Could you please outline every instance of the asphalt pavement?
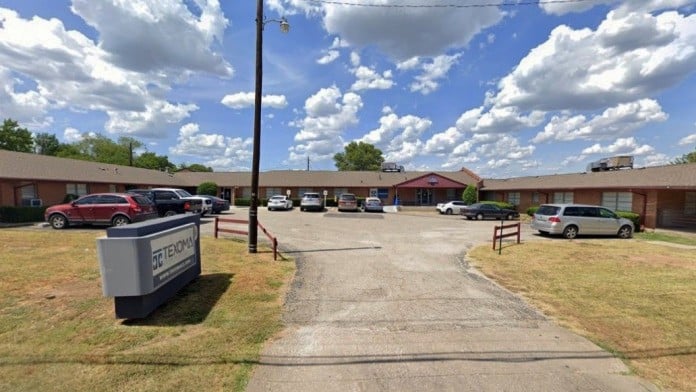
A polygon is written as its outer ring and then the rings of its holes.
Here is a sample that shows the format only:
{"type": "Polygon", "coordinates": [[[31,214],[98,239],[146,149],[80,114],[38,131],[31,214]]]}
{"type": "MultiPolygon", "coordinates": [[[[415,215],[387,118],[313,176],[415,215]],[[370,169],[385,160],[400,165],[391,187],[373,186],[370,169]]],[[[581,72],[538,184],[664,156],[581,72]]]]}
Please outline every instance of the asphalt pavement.
{"type": "MultiPolygon", "coordinates": [[[[247,391],[635,391],[654,391],[659,390],[647,381],[628,374],[629,370],[621,361],[587,340],[557,325],[530,306],[522,299],[485,278],[467,263],[466,251],[473,246],[490,242],[496,221],[466,221],[457,216],[417,213],[341,213],[331,210],[322,213],[302,212],[295,210],[271,212],[259,209],[259,221],[277,237],[283,254],[296,258],[298,269],[284,307],[285,331],[267,344],[248,386],[247,391]]],[[[541,239],[523,223],[522,241],[541,239]]],[[[231,213],[242,219],[248,215],[248,210],[236,209],[231,213]]]]}

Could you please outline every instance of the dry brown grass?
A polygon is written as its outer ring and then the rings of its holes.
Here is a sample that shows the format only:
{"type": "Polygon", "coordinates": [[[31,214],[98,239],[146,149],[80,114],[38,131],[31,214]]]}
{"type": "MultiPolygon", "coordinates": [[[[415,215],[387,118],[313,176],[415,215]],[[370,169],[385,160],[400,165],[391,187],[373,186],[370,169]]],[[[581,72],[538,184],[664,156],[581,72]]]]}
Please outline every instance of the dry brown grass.
{"type": "Polygon", "coordinates": [[[201,238],[203,274],[168,303],[143,320],[125,322],[114,318],[113,300],[102,296],[99,268],[96,252],[96,238],[103,235],[103,230],[85,230],[49,231],[2,229],[0,233],[0,277],[0,390],[140,391],[153,390],[199,390],[204,384],[208,390],[243,390],[263,343],[281,329],[280,314],[285,291],[294,271],[294,263],[287,261],[274,262],[270,252],[248,255],[245,243],[224,239],[201,238]]]}
{"type": "Polygon", "coordinates": [[[531,241],[518,245],[505,245],[501,256],[486,246],[476,248],[469,255],[471,262],[485,274],[511,290],[526,297],[546,314],[624,359],[638,374],[652,380],[663,387],[686,391],[696,391],[696,379],[693,375],[696,367],[696,250],[651,244],[638,240],[592,239],[572,240],[554,239],[549,241],[531,241]]]}

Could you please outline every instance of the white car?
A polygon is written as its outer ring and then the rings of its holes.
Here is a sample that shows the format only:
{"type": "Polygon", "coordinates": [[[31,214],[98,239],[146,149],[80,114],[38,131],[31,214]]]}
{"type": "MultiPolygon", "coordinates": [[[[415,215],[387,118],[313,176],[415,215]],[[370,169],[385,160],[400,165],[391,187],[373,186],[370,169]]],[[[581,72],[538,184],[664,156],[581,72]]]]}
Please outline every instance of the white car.
{"type": "Polygon", "coordinates": [[[200,196],[191,196],[187,198],[190,199],[194,199],[201,200],[202,205],[201,216],[205,216],[207,214],[212,214],[213,212],[213,203],[211,199],[206,197],[200,196]]]}
{"type": "Polygon", "coordinates": [[[304,193],[302,198],[300,207],[301,211],[307,211],[311,210],[324,211],[324,206],[323,201],[319,193],[311,192],[304,193]]]}
{"type": "Polygon", "coordinates": [[[463,201],[458,201],[451,201],[444,203],[438,203],[436,207],[437,211],[441,214],[452,215],[450,214],[455,214],[459,215],[462,208],[468,205],[463,201]]]}
{"type": "Polygon", "coordinates": [[[278,210],[276,209],[284,210],[288,210],[293,208],[293,201],[286,196],[282,195],[275,195],[268,199],[267,207],[269,211],[278,210]]]}

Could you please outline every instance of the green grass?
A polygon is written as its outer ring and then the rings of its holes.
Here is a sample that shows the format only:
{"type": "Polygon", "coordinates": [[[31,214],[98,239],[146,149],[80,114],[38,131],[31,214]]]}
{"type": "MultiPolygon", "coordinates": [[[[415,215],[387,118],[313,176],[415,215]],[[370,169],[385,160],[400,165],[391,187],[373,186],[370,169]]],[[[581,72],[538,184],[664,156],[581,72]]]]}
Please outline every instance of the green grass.
{"type": "Polygon", "coordinates": [[[648,241],[660,241],[678,244],[696,246],[696,235],[692,234],[672,234],[657,232],[643,232],[639,233],[634,234],[637,239],[648,241]]]}
{"type": "Polygon", "coordinates": [[[500,255],[486,246],[476,248],[469,253],[471,263],[500,284],[524,296],[537,307],[564,325],[583,335],[624,360],[637,373],[663,387],[675,390],[694,391],[696,387],[693,371],[696,367],[696,258],[696,250],[651,244],[642,240],[586,239],[569,241],[559,239],[551,241],[534,241],[505,247],[500,255]]]}
{"type": "Polygon", "coordinates": [[[262,345],[282,327],[280,316],[283,295],[295,270],[292,261],[273,261],[270,251],[249,255],[244,243],[227,239],[201,238],[203,274],[172,299],[144,320],[115,320],[112,298],[103,298],[96,248],[96,237],[104,235],[102,230],[38,231],[3,228],[0,232],[0,254],[4,255],[0,268],[0,360],[0,390],[142,391],[157,390],[244,390],[262,345]]]}

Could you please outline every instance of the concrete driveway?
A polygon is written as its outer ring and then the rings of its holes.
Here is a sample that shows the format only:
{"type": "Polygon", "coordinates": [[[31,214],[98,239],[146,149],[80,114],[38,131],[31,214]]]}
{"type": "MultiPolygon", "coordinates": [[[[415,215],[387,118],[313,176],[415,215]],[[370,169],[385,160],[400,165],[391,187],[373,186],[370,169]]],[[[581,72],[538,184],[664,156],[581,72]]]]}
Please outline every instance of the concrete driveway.
{"type": "MultiPolygon", "coordinates": [[[[559,327],[529,306],[524,301],[493,283],[468,266],[465,257],[468,248],[491,240],[494,221],[466,221],[457,216],[354,213],[309,213],[296,210],[284,212],[259,211],[259,221],[278,237],[284,254],[297,258],[298,272],[286,301],[284,319],[287,327],[278,338],[268,343],[248,386],[248,391],[618,391],[658,390],[652,384],[627,374],[628,370],[622,362],[585,339],[559,327]]],[[[235,216],[247,217],[247,210],[235,210],[235,216]]],[[[524,224],[523,239],[533,236],[524,224]]]]}

